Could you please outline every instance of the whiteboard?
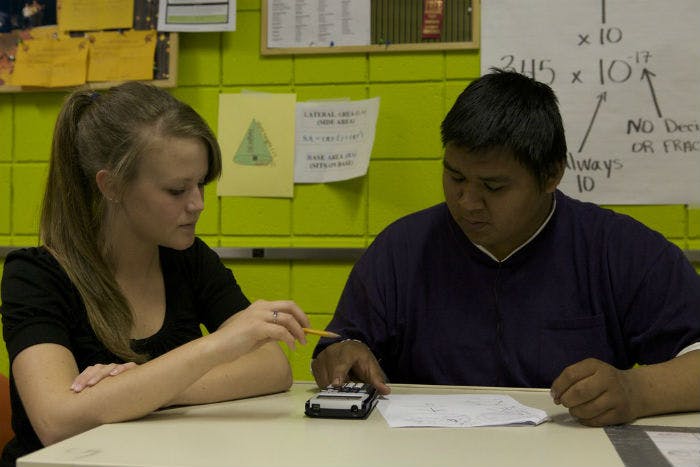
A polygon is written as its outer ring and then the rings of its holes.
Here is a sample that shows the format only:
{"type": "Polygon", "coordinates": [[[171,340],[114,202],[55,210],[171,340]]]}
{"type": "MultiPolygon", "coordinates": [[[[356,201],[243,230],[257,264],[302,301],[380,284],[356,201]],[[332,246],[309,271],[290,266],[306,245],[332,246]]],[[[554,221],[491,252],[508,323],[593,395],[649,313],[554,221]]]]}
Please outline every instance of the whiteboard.
{"type": "Polygon", "coordinates": [[[482,0],[481,74],[495,67],[517,71],[552,86],[559,100],[566,133],[568,149],[567,168],[559,189],[574,197],[601,204],[679,204],[700,202],[700,0],[607,0],[590,1],[572,0],[482,0]]]}

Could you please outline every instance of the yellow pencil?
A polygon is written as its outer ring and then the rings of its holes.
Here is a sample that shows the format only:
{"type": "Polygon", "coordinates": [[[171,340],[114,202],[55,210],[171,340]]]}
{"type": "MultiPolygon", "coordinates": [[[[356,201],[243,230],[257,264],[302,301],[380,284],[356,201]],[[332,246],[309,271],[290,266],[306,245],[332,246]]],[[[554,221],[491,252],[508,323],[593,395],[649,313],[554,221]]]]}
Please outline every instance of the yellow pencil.
{"type": "Polygon", "coordinates": [[[319,336],[332,338],[336,338],[340,337],[340,335],[329,331],[319,330],[308,328],[303,328],[303,331],[307,334],[317,335],[319,336]]]}

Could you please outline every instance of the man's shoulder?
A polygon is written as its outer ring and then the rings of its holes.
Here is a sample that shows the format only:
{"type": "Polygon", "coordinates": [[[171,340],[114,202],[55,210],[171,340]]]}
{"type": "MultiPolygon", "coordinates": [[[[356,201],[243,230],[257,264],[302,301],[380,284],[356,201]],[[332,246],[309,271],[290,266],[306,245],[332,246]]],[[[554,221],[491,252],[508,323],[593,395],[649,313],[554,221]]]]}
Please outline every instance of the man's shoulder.
{"type": "Polygon", "coordinates": [[[661,235],[645,224],[628,214],[614,210],[609,207],[602,206],[597,204],[572,198],[560,192],[557,201],[557,209],[560,209],[566,215],[583,226],[593,229],[598,229],[602,228],[608,230],[629,229],[645,231],[649,233],[661,235]]]}
{"type": "Polygon", "coordinates": [[[445,202],[443,202],[424,209],[410,213],[399,218],[388,225],[384,230],[389,232],[402,231],[419,232],[428,231],[438,226],[444,225],[450,214],[445,202]]]}
{"type": "Polygon", "coordinates": [[[643,245],[650,248],[663,248],[672,243],[661,234],[646,224],[628,214],[589,202],[578,200],[561,194],[557,199],[557,209],[575,233],[593,239],[597,239],[604,244],[614,248],[637,248],[643,245]]]}
{"type": "Polygon", "coordinates": [[[441,235],[445,235],[449,228],[449,221],[450,215],[445,203],[441,203],[403,216],[392,222],[378,234],[368,249],[369,256],[377,255],[406,256],[406,252],[416,253],[438,239],[441,235]]]}

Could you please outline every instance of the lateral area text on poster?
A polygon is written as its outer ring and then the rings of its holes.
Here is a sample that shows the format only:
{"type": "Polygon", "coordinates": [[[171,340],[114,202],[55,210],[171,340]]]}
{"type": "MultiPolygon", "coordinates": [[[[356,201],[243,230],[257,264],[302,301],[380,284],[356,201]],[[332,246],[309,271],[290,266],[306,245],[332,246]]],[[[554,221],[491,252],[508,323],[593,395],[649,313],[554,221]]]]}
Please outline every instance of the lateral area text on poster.
{"type": "Polygon", "coordinates": [[[374,139],[379,108],[379,97],[365,100],[351,101],[309,102],[297,103],[296,116],[295,183],[319,183],[341,181],[366,175],[374,139]]]}

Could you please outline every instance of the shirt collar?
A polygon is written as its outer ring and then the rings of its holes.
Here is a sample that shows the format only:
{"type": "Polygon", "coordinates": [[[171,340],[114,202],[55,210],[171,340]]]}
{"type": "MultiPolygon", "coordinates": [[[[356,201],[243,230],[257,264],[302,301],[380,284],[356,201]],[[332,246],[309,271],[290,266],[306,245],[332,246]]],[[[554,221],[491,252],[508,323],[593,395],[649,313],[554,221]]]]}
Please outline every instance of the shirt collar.
{"type": "Polygon", "coordinates": [[[477,248],[495,261],[501,263],[507,260],[524,247],[531,242],[534,238],[538,236],[540,232],[544,229],[552,217],[555,211],[556,207],[556,194],[554,194],[553,197],[552,207],[549,214],[538,229],[534,232],[532,236],[528,238],[525,242],[512,251],[509,255],[502,260],[499,260],[491,253],[484,247],[475,243],[474,244],[477,248]]]}

